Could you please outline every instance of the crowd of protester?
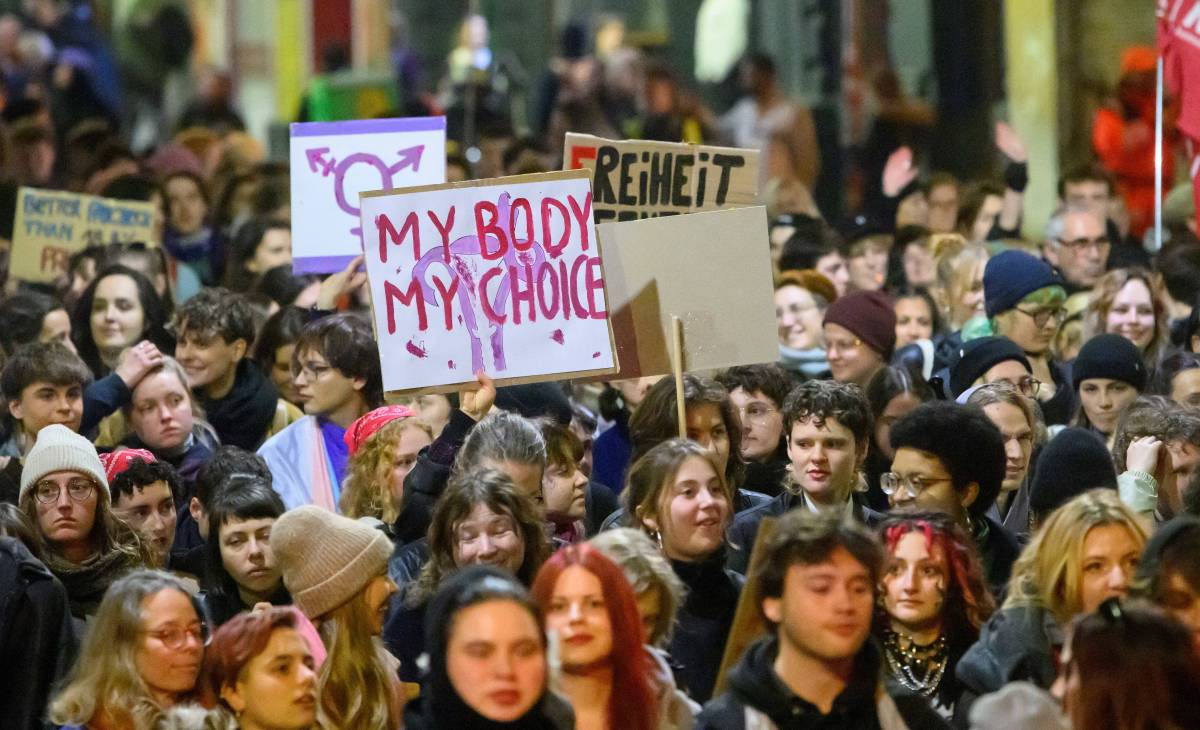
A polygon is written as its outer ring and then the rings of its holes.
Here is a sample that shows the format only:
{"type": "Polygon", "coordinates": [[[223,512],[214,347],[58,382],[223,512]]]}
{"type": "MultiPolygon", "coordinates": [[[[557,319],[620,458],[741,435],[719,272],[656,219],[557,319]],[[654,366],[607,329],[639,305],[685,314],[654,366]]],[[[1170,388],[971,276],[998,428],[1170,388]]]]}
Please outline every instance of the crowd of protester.
{"type": "MultiPolygon", "coordinates": [[[[720,119],[689,96],[675,75],[620,47],[592,57],[576,37],[545,83],[542,137],[518,141],[494,109],[479,110],[486,154],[473,165],[452,140],[450,174],[462,178],[550,170],[564,130],[736,144],[763,150],[779,359],[669,378],[496,386],[486,372],[454,394],[386,398],[359,260],[327,278],[292,274],[288,172],[242,132],[235,110],[201,98],[181,129],[143,153],[131,153],[105,70],[106,53],[75,3],[35,0],[29,18],[0,18],[0,37],[45,38],[45,45],[0,43],[6,178],[0,185],[0,235],[11,239],[16,187],[27,184],[152,202],[161,212],[159,240],[86,248],[51,285],[8,280],[0,307],[0,668],[0,727],[142,730],[157,728],[326,729],[525,728],[600,730],[911,728],[1184,730],[1200,719],[1200,249],[1192,194],[1168,213],[1166,247],[1151,256],[1141,244],[1145,191],[1094,162],[1065,172],[1043,236],[1024,238],[1028,159],[1017,131],[996,125],[1000,179],[961,180],[921,170],[908,147],[890,153],[866,209],[843,222],[823,220],[808,194],[819,172],[811,114],[780,91],[770,58],[753,54],[742,65],[746,96],[720,119]]],[[[1134,54],[1125,72],[1145,75],[1145,57],[1134,54]]]]}

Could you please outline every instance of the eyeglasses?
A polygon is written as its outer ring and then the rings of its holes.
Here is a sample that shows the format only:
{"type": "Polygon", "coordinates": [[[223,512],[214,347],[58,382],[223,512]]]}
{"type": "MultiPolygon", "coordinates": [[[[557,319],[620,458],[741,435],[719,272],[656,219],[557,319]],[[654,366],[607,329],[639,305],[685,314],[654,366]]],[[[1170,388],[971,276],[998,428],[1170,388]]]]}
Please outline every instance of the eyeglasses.
{"type": "Polygon", "coordinates": [[[1031,376],[1026,376],[1016,381],[1001,379],[991,382],[996,383],[1004,383],[1011,386],[1023,395],[1027,397],[1035,397],[1039,391],[1042,384],[1041,381],[1031,376]]]}
{"type": "Polygon", "coordinates": [[[743,422],[750,423],[754,425],[761,426],[765,425],[768,419],[771,414],[777,412],[777,409],[763,403],[752,402],[743,409],[739,409],[739,414],[743,422]]]}
{"type": "Polygon", "coordinates": [[[1068,240],[1058,239],[1058,245],[1071,249],[1073,253],[1077,254],[1081,253],[1087,249],[1094,247],[1097,251],[1102,253],[1110,248],[1111,243],[1106,234],[1093,239],[1083,238],[1068,240]]]}
{"type": "Polygon", "coordinates": [[[301,364],[296,373],[304,376],[306,380],[317,380],[333,368],[327,364],[322,364],[314,361],[311,361],[301,364]]]}
{"type": "Polygon", "coordinates": [[[187,628],[171,627],[155,631],[147,631],[145,634],[156,639],[169,649],[176,650],[182,649],[186,644],[189,638],[202,646],[207,646],[210,639],[207,624],[201,623],[187,628]]]}
{"type": "Polygon", "coordinates": [[[881,475],[880,485],[882,490],[885,494],[903,497],[906,493],[915,499],[923,492],[938,483],[951,481],[950,477],[936,478],[924,477],[920,475],[902,476],[894,472],[888,472],[881,475]]]}
{"type": "MultiPolygon", "coordinates": [[[[95,482],[85,479],[71,479],[65,488],[70,499],[75,502],[84,502],[94,494],[97,486],[95,482]]],[[[36,500],[44,504],[51,504],[57,502],[63,488],[58,484],[52,481],[48,480],[37,482],[34,487],[34,493],[36,500]]]]}
{"type": "Polygon", "coordinates": [[[1056,324],[1061,324],[1069,313],[1065,307],[1049,308],[1043,308],[1032,311],[1028,311],[1017,306],[1015,310],[1033,319],[1035,325],[1039,328],[1045,327],[1053,317],[1056,324]]]}

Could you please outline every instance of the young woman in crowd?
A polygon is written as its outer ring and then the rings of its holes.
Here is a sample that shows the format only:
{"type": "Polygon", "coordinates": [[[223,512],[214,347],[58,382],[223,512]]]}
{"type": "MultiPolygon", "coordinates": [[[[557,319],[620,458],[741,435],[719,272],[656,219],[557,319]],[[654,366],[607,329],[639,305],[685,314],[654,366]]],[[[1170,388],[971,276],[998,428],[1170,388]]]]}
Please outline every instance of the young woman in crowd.
{"type": "Polygon", "coordinates": [[[924,340],[932,340],[943,332],[941,318],[935,301],[925,288],[906,286],[894,292],[892,296],[896,318],[896,349],[924,340]]]}
{"type": "MultiPolygon", "coordinates": [[[[687,437],[711,453],[714,461],[734,496],[731,506],[735,513],[769,498],[754,486],[744,483],[745,464],[741,454],[741,428],[737,412],[729,395],[716,381],[685,372],[684,377],[684,394],[687,437]]],[[[632,445],[630,464],[635,463],[653,447],[679,434],[674,381],[666,377],[651,387],[641,405],[630,422],[632,445]]]]}
{"type": "Polygon", "coordinates": [[[1088,428],[1100,434],[1111,450],[1119,418],[1145,389],[1147,381],[1147,368],[1136,345],[1121,335],[1103,334],[1090,339],[1079,352],[1072,369],[1073,382],[1078,393],[1079,405],[1073,425],[1088,428]]]}
{"type": "Polygon", "coordinates": [[[646,644],[660,649],[665,647],[672,636],[678,611],[686,594],[686,588],[660,549],[642,530],[621,527],[606,530],[587,542],[619,566],[633,590],[646,644]]]}
{"type": "Polygon", "coordinates": [[[415,659],[422,653],[425,621],[429,600],[447,578],[468,565],[483,564],[504,568],[528,586],[550,552],[543,519],[532,498],[518,489],[509,475],[497,469],[478,469],[457,474],[450,481],[436,506],[428,533],[428,558],[414,579],[407,581],[393,614],[389,617],[384,635],[386,645],[401,661],[401,679],[412,682],[419,681],[415,659]]]}
{"type": "Polygon", "coordinates": [[[825,308],[837,298],[837,291],[832,283],[814,270],[783,271],[775,283],[774,302],[779,341],[780,365],[807,378],[827,377],[829,369],[822,337],[822,322],[825,308]]]}
{"type": "Polygon", "coordinates": [[[191,494],[197,473],[219,445],[215,433],[202,419],[202,413],[188,384],[187,375],[177,361],[165,356],[160,365],[150,370],[133,389],[129,402],[122,410],[125,424],[129,432],[121,442],[123,446],[150,450],[156,458],[173,465],[184,487],[182,496],[191,494]]]}
{"type": "Polygon", "coordinates": [[[251,609],[262,602],[286,606],[292,602],[270,545],[271,528],[285,510],[282,501],[266,481],[257,476],[247,475],[230,479],[221,493],[214,498],[207,514],[209,533],[205,546],[205,584],[207,589],[203,596],[204,605],[214,625],[220,626],[242,611],[251,609]]]}
{"type": "Polygon", "coordinates": [[[984,279],[985,307],[995,335],[1008,338],[1023,351],[1030,364],[1032,376],[1041,383],[1036,396],[1041,406],[1047,425],[1066,424],[1071,415],[1074,399],[1067,375],[1062,366],[1051,357],[1050,345],[1056,331],[1066,315],[1064,305],[1067,296],[1061,280],[1046,262],[1022,251],[1006,250],[989,260],[985,268],[984,279]]]}
{"type": "Polygon", "coordinates": [[[412,470],[419,452],[432,442],[431,429],[415,417],[415,412],[406,406],[390,405],[373,410],[350,424],[344,437],[348,447],[347,476],[340,499],[341,513],[355,519],[366,516],[373,517],[389,525],[397,519],[403,497],[405,479],[412,470]]]}
{"type": "Polygon", "coordinates": [[[181,171],[168,175],[163,181],[164,201],[166,212],[166,224],[163,243],[164,247],[176,263],[188,269],[192,279],[205,286],[215,286],[221,279],[221,265],[224,261],[225,254],[220,232],[210,224],[210,196],[204,180],[197,174],[187,171],[181,171]]]}
{"type": "Polygon", "coordinates": [[[266,218],[252,218],[240,226],[232,241],[225,267],[224,286],[235,292],[249,292],[258,278],[273,267],[292,263],[291,227],[289,221],[266,218]]]}
{"type": "Polygon", "coordinates": [[[1079,616],[1071,625],[1060,657],[1058,678],[1053,687],[1074,730],[1145,728],[1184,728],[1194,726],[1200,714],[1200,659],[1184,626],[1148,605],[1109,599],[1095,612],[1079,616]]]}
{"type": "Polygon", "coordinates": [[[199,688],[206,705],[220,707],[234,718],[233,726],[240,730],[308,730],[314,726],[316,718],[317,669],[311,648],[298,629],[296,612],[286,607],[238,614],[218,629],[205,653],[204,671],[199,688]]]}
{"type": "Polygon", "coordinates": [[[33,290],[21,290],[0,301],[0,320],[6,324],[0,334],[0,349],[6,357],[10,357],[20,345],[36,341],[43,342],[58,341],[73,350],[75,346],[71,338],[71,320],[67,310],[60,300],[48,294],[33,290]]]}
{"type": "Polygon", "coordinates": [[[90,730],[154,730],[161,713],[175,705],[193,698],[208,636],[201,609],[180,580],[164,572],[139,570],[113,583],[87,629],[79,655],[61,691],[49,705],[49,720],[62,726],[90,730]]]}
{"type": "Polygon", "coordinates": [[[584,455],[584,446],[573,430],[548,417],[542,417],[536,421],[546,445],[547,461],[542,480],[541,491],[545,517],[553,527],[553,538],[561,544],[573,544],[599,532],[605,519],[619,508],[617,497],[608,488],[590,481],[581,468],[581,461],[584,455]]]}
{"type": "Polygon", "coordinates": [[[382,531],[309,504],[286,512],[270,528],[269,546],[295,604],[317,627],[328,654],[318,676],[317,718],[321,726],[370,730],[398,730],[404,703],[395,661],[378,641],[396,586],[387,575],[387,563],[393,544],[382,531]]]}
{"type": "Polygon", "coordinates": [[[940,236],[934,252],[936,264],[938,287],[946,314],[946,330],[957,333],[972,318],[983,316],[985,311],[984,302],[983,274],[989,255],[986,247],[976,244],[964,244],[959,236],[940,236]]]}
{"type": "Polygon", "coordinates": [[[868,384],[865,393],[870,404],[874,429],[863,471],[867,486],[867,499],[870,507],[880,512],[886,512],[889,508],[889,500],[880,487],[880,478],[883,473],[890,471],[894,452],[890,443],[890,429],[893,424],[921,404],[934,399],[933,391],[925,381],[904,366],[890,366],[878,371],[868,384]]]}
{"type": "Polygon", "coordinates": [[[421,697],[407,707],[404,730],[440,730],[453,727],[468,730],[564,730],[574,727],[570,709],[548,688],[549,670],[541,612],[524,587],[503,570],[476,564],[448,578],[431,599],[430,618],[423,643],[427,644],[429,661],[421,697]]]}
{"type": "Polygon", "coordinates": [[[967,651],[958,665],[957,676],[964,686],[963,701],[968,703],[1013,681],[1028,681],[1048,690],[1056,675],[1055,657],[1063,645],[1064,629],[1075,616],[1094,612],[1107,598],[1122,597],[1127,593],[1146,540],[1146,533],[1140,521],[1121,501],[1115,490],[1099,489],[1084,493],[1059,508],[1039,527],[1015,564],[1002,608],[984,625],[979,641],[967,651]]]}
{"type": "Polygon", "coordinates": [[[977,387],[967,399],[967,405],[980,409],[997,428],[1003,437],[1006,459],[1005,477],[995,503],[996,513],[1002,526],[1023,541],[1028,536],[1030,521],[1030,469],[1034,450],[1045,444],[1045,429],[1033,400],[1004,380],[977,387]]]}
{"type": "Polygon", "coordinates": [[[962,687],[955,675],[956,664],[978,638],[981,627],[995,609],[973,541],[946,514],[914,512],[890,517],[878,526],[888,555],[879,590],[882,605],[875,628],[884,650],[885,665],[893,681],[926,698],[943,716],[952,717],[962,687]]]}
{"type": "Polygon", "coordinates": [[[572,705],[578,730],[606,730],[619,727],[634,730],[650,730],[661,727],[652,678],[654,664],[646,650],[633,592],[620,569],[593,547],[585,545],[562,548],[541,567],[532,589],[533,597],[542,609],[546,631],[557,638],[562,672],[560,679],[562,691],[572,705]]]}
{"type": "Polygon", "coordinates": [[[793,375],[775,363],[732,367],[717,374],[715,379],[727,392],[738,414],[741,427],[740,452],[746,467],[746,483],[753,484],[767,494],[773,496],[781,492],[791,464],[787,454],[787,440],[784,435],[783,402],[796,383],[793,375]]]}
{"type": "Polygon", "coordinates": [[[106,591],[112,583],[129,570],[153,563],[151,552],[132,529],[113,514],[108,484],[103,467],[93,445],[87,439],[56,423],[42,429],[36,442],[26,458],[21,477],[19,506],[35,525],[46,548],[46,564],[67,589],[72,615],[81,619],[96,613],[106,591]]]}
{"type": "Polygon", "coordinates": [[[1177,350],[1167,353],[1158,364],[1153,377],[1151,392],[1166,396],[1180,406],[1191,408],[1200,407],[1200,356],[1184,350],[1177,350]]]}
{"type": "Polygon", "coordinates": [[[1167,308],[1160,277],[1140,268],[1111,270],[1102,277],[1093,289],[1085,315],[1084,340],[1089,341],[1097,335],[1105,333],[1119,334],[1133,343],[1139,350],[1148,369],[1153,370],[1162,357],[1170,338],[1167,308]]]}
{"type": "Polygon", "coordinates": [[[279,311],[269,317],[263,326],[254,345],[253,359],[270,378],[283,398],[294,405],[303,406],[303,400],[295,383],[295,379],[292,373],[292,356],[304,325],[309,321],[306,311],[296,307],[282,307],[279,311]]]}
{"type": "Polygon", "coordinates": [[[98,379],[115,370],[123,350],[142,341],[148,341],[164,354],[173,354],[174,340],[166,330],[167,316],[164,304],[147,279],[133,269],[117,264],[104,267],[77,300],[71,319],[71,333],[80,356],[98,379]]]}
{"type": "Polygon", "coordinates": [[[713,451],[686,439],[668,439],[648,451],[632,465],[625,493],[626,524],[643,531],[657,543],[688,591],[678,615],[676,631],[669,644],[669,653],[680,666],[675,675],[692,698],[702,703],[711,696],[724,647],[732,622],[742,584],[741,576],[725,570],[725,530],[732,519],[733,492],[713,451]]]}

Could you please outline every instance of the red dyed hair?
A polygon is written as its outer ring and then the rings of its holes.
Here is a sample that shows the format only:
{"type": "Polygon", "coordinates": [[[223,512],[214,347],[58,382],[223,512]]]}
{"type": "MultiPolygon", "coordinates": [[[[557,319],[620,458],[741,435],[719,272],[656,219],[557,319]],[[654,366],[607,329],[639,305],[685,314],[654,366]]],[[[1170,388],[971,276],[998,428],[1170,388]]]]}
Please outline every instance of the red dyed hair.
{"type": "Polygon", "coordinates": [[[982,625],[995,610],[995,603],[984,581],[982,565],[973,543],[957,525],[947,516],[935,513],[901,513],[885,521],[881,528],[882,535],[889,558],[893,555],[900,540],[912,531],[924,534],[926,548],[931,554],[939,550],[947,567],[949,582],[945,610],[950,620],[946,623],[965,622],[966,626],[950,628],[970,629],[976,637],[982,625]]]}
{"type": "Polygon", "coordinates": [[[609,727],[616,727],[620,717],[620,727],[632,730],[654,730],[657,720],[657,700],[652,678],[654,665],[644,645],[645,640],[633,590],[619,567],[595,548],[585,543],[566,547],[553,554],[541,567],[532,586],[532,595],[541,608],[544,615],[548,612],[559,577],[569,567],[580,566],[599,579],[611,626],[613,682],[608,707],[609,727]]]}
{"type": "Polygon", "coordinates": [[[279,628],[297,629],[297,621],[291,607],[274,607],[267,610],[241,613],[228,621],[217,630],[205,652],[203,671],[197,687],[202,703],[211,709],[221,703],[220,696],[222,688],[235,684],[242,669],[249,661],[265,649],[273,632],[279,628]]]}

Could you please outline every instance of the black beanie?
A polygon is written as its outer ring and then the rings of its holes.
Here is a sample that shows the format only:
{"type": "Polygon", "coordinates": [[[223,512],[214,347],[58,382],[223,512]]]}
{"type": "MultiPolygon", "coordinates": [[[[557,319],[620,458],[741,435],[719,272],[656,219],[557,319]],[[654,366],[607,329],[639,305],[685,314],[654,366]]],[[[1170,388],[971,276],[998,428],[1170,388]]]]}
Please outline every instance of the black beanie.
{"type": "Polygon", "coordinates": [[[1045,446],[1040,454],[1030,486],[1030,508],[1036,515],[1045,515],[1078,495],[1095,488],[1117,488],[1117,477],[1111,456],[1103,440],[1096,434],[1084,428],[1073,427],[1064,429],[1045,446]]]}
{"type": "Polygon", "coordinates": [[[1117,334],[1102,334],[1093,338],[1083,345],[1073,365],[1072,378],[1076,392],[1084,380],[1092,378],[1104,378],[1123,381],[1134,387],[1139,393],[1144,391],[1147,378],[1147,370],[1142,358],[1142,354],[1134,344],[1127,339],[1117,334]]]}
{"type": "Polygon", "coordinates": [[[984,337],[964,343],[955,353],[956,359],[950,366],[950,385],[952,397],[956,398],[970,387],[992,367],[1004,361],[1013,360],[1022,364],[1028,372],[1032,371],[1029,361],[1023,352],[1014,342],[1004,337],[984,337]]]}

